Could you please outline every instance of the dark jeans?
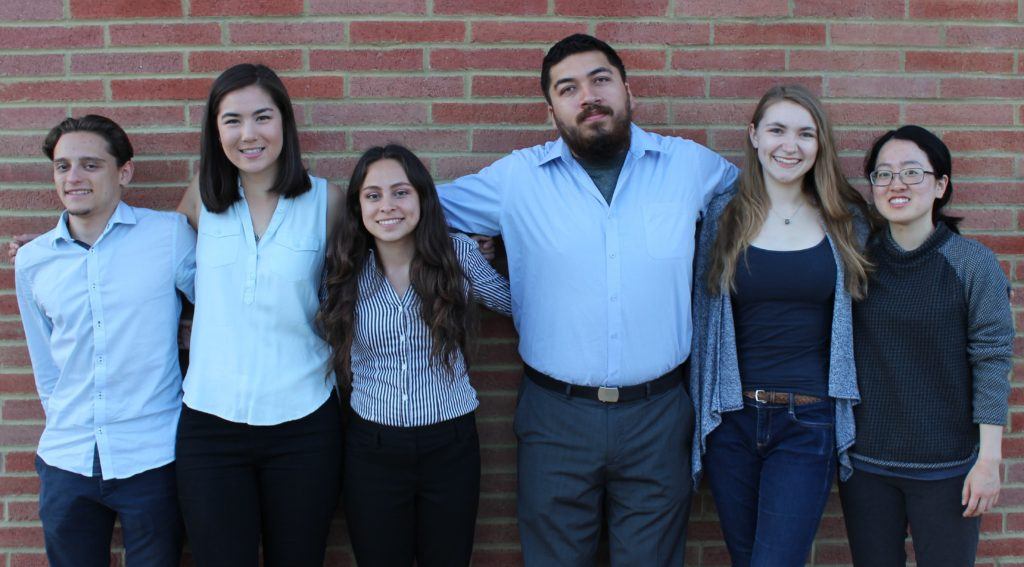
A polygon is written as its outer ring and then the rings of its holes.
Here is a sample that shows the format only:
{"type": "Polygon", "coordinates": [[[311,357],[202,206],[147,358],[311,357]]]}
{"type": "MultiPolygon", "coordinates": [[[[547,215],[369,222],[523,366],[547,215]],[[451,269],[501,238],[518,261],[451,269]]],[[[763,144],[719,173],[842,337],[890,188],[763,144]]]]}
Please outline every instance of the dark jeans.
{"type": "Polygon", "coordinates": [[[474,413],[432,425],[406,428],[383,426],[364,420],[353,413],[347,433],[343,500],[354,554],[359,567],[411,567],[414,563],[420,567],[453,567],[470,565],[480,488],[480,450],[474,413]]]}
{"type": "Polygon", "coordinates": [[[767,404],[745,399],[744,409],[724,414],[722,422],[709,436],[704,464],[733,566],[792,567],[804,565],[812,545],[835,474],[834,406],[831,400],[800,406],[792,404],[767,404]]]}
{"type": "Polygon", "coordinates": [[[338,398],[333,394],[317,411],[300,419],[270,426],[256,426],[232,422],[183,406],[177,438],[178,491],[192,553],[198,567],[217,566],[255,567],[258,563],[259,545],[262,539],[264,565],[268,567],[287,566],[323,566],[328,530],[339,498],[342,448],[340,410],[338,398]]]}
{"type": "Polygon", "coordinates": [[[518,522],[525,565],[566,567],[595,565],[603,514],[607,518],[611,565],[676,566],[684,564],[687,520],[691,495],[690,456],[693,422],[692,404],[682,385],[646,399],[611,404],[568,396],[542,388],[524,376],[514,422],[518,443],[518,522]]]}
{"type": "Polygon", "coordinates": [[[973,567],[978,545],[980,518],[962,518],[961,493],[966,475],[940,480],[917,480],[883,476],[856,470],[849,480],[840,484],[840,493],[845,521],[854,564],[859,567],[902,567],[906,565],[905,541],[909,524],[913,537],[913,543],[917,564],[924,567],[973,567]]]}
{"type": "Polygon", "coordinates": [[[37,456],[34,463],[41,482],[39,501],[40,517],[43,525],[47,558],[52,567],[110,567],[110,546],[115,518],[120,517],[128,567],[142,566],[177,567],[181,554],[183,530],[177,504],[175,481],[175,464],[171,463],[124,479],[103,480],[99,473],[98,460],[94,476],[88,477],[50,466],[37,456]]]}

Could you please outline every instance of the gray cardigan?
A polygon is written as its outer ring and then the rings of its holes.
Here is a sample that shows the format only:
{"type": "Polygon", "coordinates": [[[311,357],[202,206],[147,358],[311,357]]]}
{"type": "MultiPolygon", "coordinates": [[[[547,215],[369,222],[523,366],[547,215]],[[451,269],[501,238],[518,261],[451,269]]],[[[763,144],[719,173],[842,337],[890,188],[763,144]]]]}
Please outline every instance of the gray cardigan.
{"type": "MultiPolygon", "coordinates": [[[[712,249],[717,234],[719,216],[737,191],[733,188],[710,201],[702,226],[696,252],[693,309],[694,330],[690,358],[690,388],[696,415],[692,453],[692,471],[695,484],[699,481],[707,437],[721,422],[723,413],[743,409],[743,399],[736,347],[736,335],[729,293],[712,295],[707,284],[707,274],[710,266],[712,249]]],[[[829,396],[835,399],[835,432],[841,479],[845,480],[853,472],[847,451],[854,444],[855,434],[853,406],[861,401],[857,387],[853,348],[851,299],[844,286],[844,269],[832,238],[826,233],[836,264],[837,273],[833,314],[828,383],[829,396]]],[[[856,219],[858,237],[864,242],[869,228],[859,215],[856,219]]]]}

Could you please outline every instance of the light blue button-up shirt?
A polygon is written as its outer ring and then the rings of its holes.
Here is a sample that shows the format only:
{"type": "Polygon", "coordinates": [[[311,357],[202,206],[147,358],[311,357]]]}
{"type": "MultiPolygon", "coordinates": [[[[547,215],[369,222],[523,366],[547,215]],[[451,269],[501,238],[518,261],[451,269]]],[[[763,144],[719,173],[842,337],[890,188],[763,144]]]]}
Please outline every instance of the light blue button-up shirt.
{"type": "Polygon", "coordinates": [[[173,462],[176,427],[180,411],[182,378],[178,362],[177,333],[181,305],[176,288],[192,300],[195,269],[195,235],[181,214],[134,208],[120,202],[99,239],[88,250],[74,241],[68,230],[66,211],[55,228],[22,247],[16,258],[16,283],[17,297],[38,391],[47,420],[38,448],[39,457],[52,466],[89,477],[93,474],[94,450],[98,452],[104,479],[125,478],[173,462]]]}
{"type": "Polygon", "coordinates": [[[645,132],[633,124],[630,145],[610,206],[562,140],[516,151],[482,170],[439,188],[449,223],[459,231],[502,236],[508,253],[513,317],[520,335],[519,353],[525,362],[544,373],[570,383],[584,385],[625,386],[649,381],[682,363],[689,354],[691,335],[691,287],[695,224],[713,195],[723,192],[734,183],[738,170],[721,156],[692,141],[645,132]]]}

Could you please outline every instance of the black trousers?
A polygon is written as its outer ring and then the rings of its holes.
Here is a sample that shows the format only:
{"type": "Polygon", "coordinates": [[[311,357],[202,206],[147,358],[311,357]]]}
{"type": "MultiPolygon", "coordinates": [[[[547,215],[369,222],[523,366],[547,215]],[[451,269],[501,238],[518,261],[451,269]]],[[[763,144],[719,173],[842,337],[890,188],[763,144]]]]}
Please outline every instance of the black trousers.
{"type": "Polygon", "coordinates": [[[419,567],[452,567],[470,565],[480,486],[480,453],[474,413],[433,425],[406,428],[382,426],[363,419],[353,413],[346,438],[343,498],[351,540],[357,563],[361,567],[407,567],[415,564],[419,567]]]}
{"type": "Polygon", "coordinates": [[[980,518],[966,518],[962,517],[961,494],[965,475],[943,480],[925,481],[877,475],[858,470],[845,482],[840,483],[840,493],[846,527],[854,563],[858,567],[904,567],[906,563],[905,541],[910,527],[917,565],[924,567],[968,567],[974,565],[978,543],[980,518]]]}
{"type": "Polygon", "coordinates": [[[177,477],[179,498],[193,557],[198,567],[254,567],[258,565],[261,539],[263,548],[263,565],[270,567],[323,566],[328,531],[339,498],[342,449],[341,414],[338,398],[333,394],[318,410],[300,419],[270,426],[256,426],[232,422],[183,406],[177,437],[177,477]]]}

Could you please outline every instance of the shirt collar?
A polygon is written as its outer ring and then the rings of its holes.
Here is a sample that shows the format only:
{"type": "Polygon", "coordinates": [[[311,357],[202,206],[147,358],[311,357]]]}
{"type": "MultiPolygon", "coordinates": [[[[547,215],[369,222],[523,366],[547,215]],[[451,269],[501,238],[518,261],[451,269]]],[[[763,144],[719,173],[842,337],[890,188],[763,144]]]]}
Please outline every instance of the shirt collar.
{"type": "MultiPolygon", "coordinates": [[[[106,234],[114,225],[119,224],[133,225],[137,223],[137,219],[133,209],[122,201],[120,201],[108,222],[103,234],[106,234]]],[[[50,244],[51,248],[55,248],[58,242],[63,240],[69,243],[75,241],[70,232],[68,226],[68,217],[69,213],[66,209],[61,215],[53,232],[50,244]]]]}
{"type": "MultiPolygon", "coordinates": [[[[633,155],[634,159],[639,159],[646,151],[662,151],[662,149],[651,134],[642,129],[635,124],[631,123],[630,128],[630,147],[628,152],[633,155]]],[[[556,141],[548,146],[538,165],[543,165],[557,158],[560,158],[567,162],[576,161],[567,145],[560,136],[556,141]]]]}

